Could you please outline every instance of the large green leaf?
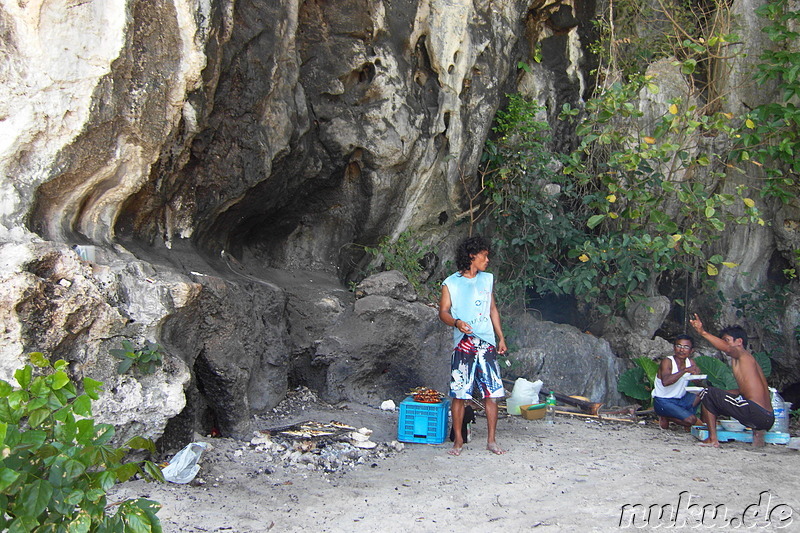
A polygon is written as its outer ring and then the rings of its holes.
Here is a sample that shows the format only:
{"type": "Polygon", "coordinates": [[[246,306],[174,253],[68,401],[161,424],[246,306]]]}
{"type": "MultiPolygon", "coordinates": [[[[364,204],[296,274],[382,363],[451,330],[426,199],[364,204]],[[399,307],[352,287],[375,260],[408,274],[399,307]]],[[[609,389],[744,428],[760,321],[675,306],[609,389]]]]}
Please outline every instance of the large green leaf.
{"type": "Polygon", "coordinates": [[[150,451],[151,453],[155,453],[155,443],[150,439],[145,438],[140,436],[136,436],[127,441],[124,445],[130,448],[150,451]]]}
{"type": "Polygon", "coordinates": [[[43,422],[50,416],[50,411],[47,409],[37,409],[29,414],[28,422],[31,428],[35,428],[39,426],[43,422]]]}
{"type": "Polygon", "coordinates": [[[0,467],[0,491],[4,491],[10,486],[18,479],[21,474],[13,469],[2,467],[0,467]]]}
{"type": "Polygon", "coordinates": [[[731,369],[729,365],[718,359],[708,356],[697,356],[694,360],[703,373],[707,374],[709,385],[726,390],[737,389],[738,385],[731,369]]]}
{"type": "Polygon", "coordinates": [[[43,368],[50,366],[50,362],[44,354],[40,352],[33,352],[28,355],[31,363],[38,367],[43,368]]]}
{"type": "Polygon", "coordinates": [[[62,371],[58,371],[52,375],[52,388],[56,390],[60,389],[67,385],[71,381],[66,373],[62,371]]]}
{"type": "Polygon", "coordinates": [[[67,533],[86,533],[90,531],[91,525],[91,518],[87,512],[81,511],[77,515],[67,526],[67,533]]]}
{"type": "Polygon", "coordinates": [[[102,390],[103,382],[99,381],[86,377],[84,377],[83,380],[84,391],[86,395],[90,397],[91,399],[96,400],[99,398],[99,394],[102,390]]]}
{"type": "Polygon", "coordinates": [[[117,481],[123,482],[127,481],[135,475],[142,471],[138,464],[133,462],[128,462],[130,463],[125,463],[115,468],[114,471],[117,477],[117,481]]]}
{"type": "Polygon", "coordinates": [[[652,387],[659,369],[659,363],[649,358],[645,357],[640,357],[633,360],[643,369],[652,389],[652,387]]]}
{"type": "Polygon", "coordinates": [[[45,431],[37,430],[27,430],[29,431],[22,432],[21,435],[19,446],[23,448],[36,450],[44,444],[47,438],[47,434],[45,431]]]}
{"type": "Polygon", "coordinates": [[[620,377],[618,384],[618,390],[627,396],[637,400],[649,402],[651,398],[651,391],[647,389],[646,382],[646,375],[644,371],[641,367],[635,367],[624,372],[620,377]]]}
{"type": "Polygon", "coordinates": [[[89,417],[92,415],[91,406],[91,400],[89,396],[85,394],[79,396],[74,400],[72,405],[74,413],[81,416],[89,417]]]}
{"type": "Polygon", "coordinates": [[[21,510],[27,515],[35,518],[45,510],[53,493],[53,487],[49,482],[39,479],[23,486],[20,492],[17,502],[22,504],[21,510]]]}
{"type": "Polygon", "coordinates": [[[49,479],[53,485],[59,487],[71,485],[74,481],[84,473],[86,469],[85,465],[78,460],[68,458],[56,462],[51,469],[50,475],[49,479]]]}
{"type": "Polygon", "coordinates": [[[766,352],[755,352],[752,354],[761,367],[764,373],[765,377],[770,377],[772,369],[771,360],[769,356],[766,352]]]}
{"type": "Polygon", "coordinates": [[[123,374],[127,372],[131,367],[135,361],[129,358],[125,358],[121,361],[120,361],[117,367],[117,371],[119,374],[123,374]]]}
{"type": "Polygon", "coordinates": [[[109,424],[102,423],[95,425],[95,433],[94,444],[99,445],[108,443],[112,439],[115,434],[115,427],[109,424]]]}
{"type": "Polygon", "coordinates": [[[151,461],[144,461],[142,468],[146,474],[150,476],[154,480],[162,482],[165,482],[162,469],[157,465],[151,461]]]}
{"type": "Polygon", "coordinates": [[[14,375],[20,387],[24,389],[28,387],[30,384],[32,376],[32,369],[28,364],[22,368],[15,371],[14,375]]]}

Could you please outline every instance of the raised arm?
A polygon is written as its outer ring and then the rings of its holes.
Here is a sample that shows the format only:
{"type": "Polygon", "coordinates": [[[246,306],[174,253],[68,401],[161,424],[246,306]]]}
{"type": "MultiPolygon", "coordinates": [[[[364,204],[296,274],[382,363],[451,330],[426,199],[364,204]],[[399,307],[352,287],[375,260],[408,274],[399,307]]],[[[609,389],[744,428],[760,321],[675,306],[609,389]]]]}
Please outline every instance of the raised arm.
{"type": "Polygon", "coordinates": [[[731,350],[731,346],[720,338],[710,333],[705,330],[702,322],[697,314],[695,313],[693,318],[689,320],[690,325],[693,327],[698,334],[713,345],[716,349],[721,351],[734,358],[738,358],[738,353],[731,350]]]}

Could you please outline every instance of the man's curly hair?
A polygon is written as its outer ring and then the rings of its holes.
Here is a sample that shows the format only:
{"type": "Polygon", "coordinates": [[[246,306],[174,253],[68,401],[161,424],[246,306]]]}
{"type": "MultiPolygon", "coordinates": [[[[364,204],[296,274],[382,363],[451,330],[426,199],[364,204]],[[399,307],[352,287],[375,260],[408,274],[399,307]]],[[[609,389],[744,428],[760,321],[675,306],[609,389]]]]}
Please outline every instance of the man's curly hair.
{"type": "Polygon", "coordinates": [[[463,273],[469,269],[473,256],[483,251],[490,251],[490,242],[478,234],[474,236],[465,238],[459,245],[456,251],[456,255],[455,260],[458,271],[463,273]]]}

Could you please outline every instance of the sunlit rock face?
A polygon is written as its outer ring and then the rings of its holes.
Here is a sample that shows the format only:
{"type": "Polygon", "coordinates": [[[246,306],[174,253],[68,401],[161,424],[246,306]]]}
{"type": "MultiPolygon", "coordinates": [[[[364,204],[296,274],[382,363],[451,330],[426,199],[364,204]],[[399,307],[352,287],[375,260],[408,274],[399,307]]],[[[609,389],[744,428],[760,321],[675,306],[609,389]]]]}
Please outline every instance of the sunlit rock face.
{"type": "Polygon", "coordinates": [[[189,369],[184,361],[167,351],[161,364],[152,372],[141,372],[135,368],[123,374],[117,371],[118,359],[112,356],[111,350],[121,348],[124,339],[139,347],[147,339],[155,339],[158,320],[190,305],[200,295],[200,285],[173,272],[158,272],[148,263],[138,260],[131,255],[110,250],[99,251],[92,262],[82,260],[66,245],[50,242],[0,243],[3,270],[0,276],[0,321],[3,333],[0,339],[0,378],[13,383],[14,371],[27,363],[26,353],[41,351],[52,358],[66,361],[71,375],[79,384],[85,376],[104,382],[104,392],[94,408],[95,419],[117,425],[120,442],[138,434],[156,437],[161,435],[168,420],[182,411],[186,403],[184,389],[190,379],[189,369]]]}
{"type": "Polygon", "coordinates": [[[147,2],[5,3],[2,18],[8,56],[2,160],[4,199],[0,215],[7,231],[24,224],[49,240],[109,243],[130,237],[169,247],[177,239],[189,239],[214,255],[224,248],[240,256],[247,251],[272,266],[351,270],[346,243],[369,243],[410,226],[426,228],[430,239],[463,210],[461,176],[475,167],[494,112],[517,68],[513,56],[524,28],[528,2],[358,1],[323,3],[287,1],[147,2]]]}

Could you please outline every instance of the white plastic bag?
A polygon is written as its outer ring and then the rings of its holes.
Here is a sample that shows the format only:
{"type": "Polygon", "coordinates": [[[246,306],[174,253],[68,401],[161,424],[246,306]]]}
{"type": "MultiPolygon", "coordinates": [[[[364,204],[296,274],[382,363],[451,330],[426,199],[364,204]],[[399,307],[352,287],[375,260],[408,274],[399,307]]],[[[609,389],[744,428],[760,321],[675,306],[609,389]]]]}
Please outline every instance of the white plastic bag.
{"type": "Polygon", "coordinates": [[[170,482],[182,484],[188,483],[193,480],[200,468],[198,462],[203,452],[210,444],[203,442],[193,442],[186,446],[175,455],[167,466],[162,471],[165,479],[170,482]]]}
{"type": "Polygon", "coordinates": [[[522,405],[526,405],[538,403],[538,398],[540,390],[544,384],[540,379],[532,383],[524,378],[518,378],[513,387],[511,396],[507,399],[506,404],[508,413],[514,415],[521,415],[519,407],[522,405]]]}

